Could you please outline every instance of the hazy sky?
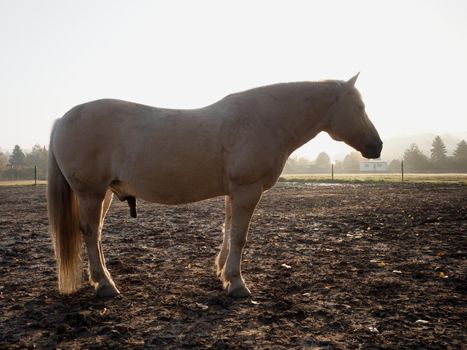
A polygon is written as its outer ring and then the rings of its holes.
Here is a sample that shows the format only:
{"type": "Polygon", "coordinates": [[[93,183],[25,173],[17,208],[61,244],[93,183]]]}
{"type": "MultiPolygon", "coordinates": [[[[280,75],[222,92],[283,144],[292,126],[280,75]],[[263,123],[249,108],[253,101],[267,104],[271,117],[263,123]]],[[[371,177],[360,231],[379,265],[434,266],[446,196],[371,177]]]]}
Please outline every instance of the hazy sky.
{"type": "MultiPolygon", "coordinates": [[[[357,85],[365,100],[367,111],[383,138],[427,132],[467,132],[467,1],[392,1],[132,1],[14,1],[0,0],[0,149],[11,150],[16,143],[28,150],[36,143],[47,145],[52,122],[76,104],[104,97],[118,98],[162,107],[193,108],[209,104],[229,93],[265,84],[288,81],[334,79],[346,80],[357,72],[361,72],[357,85]]],[[[313,158],[318,151],[339,152],[335,143],[322,136],[298,153],[313,158]]]]}

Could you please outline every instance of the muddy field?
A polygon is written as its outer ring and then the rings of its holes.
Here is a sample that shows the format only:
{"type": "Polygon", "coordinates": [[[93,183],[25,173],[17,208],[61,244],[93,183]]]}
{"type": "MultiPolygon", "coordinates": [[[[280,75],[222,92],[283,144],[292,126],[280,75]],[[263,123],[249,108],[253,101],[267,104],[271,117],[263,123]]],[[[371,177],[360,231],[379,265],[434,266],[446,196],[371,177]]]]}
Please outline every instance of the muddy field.
{"type": "Polygon", "coordinates": [[[62,296],[57,293],[53,254],[47,231],[45,187],[0,187],[0,349],[34,348],[55,349],[189,348],[200,349],[359,349],[463,349],[467,343],[467,185],[300,185],[280,184],[264,196],[253,218],[243,263],[244,277],[254,296],[241,300],[226,297],[216,276],[213,261],[221,242],[221,229],[223,218],[223,200],[219,198],[188,205],[172,207],[140,202],[138,219],[130,218],[127,206],[115,200],[111,208],[104,231],[104,247],[108,267],[123,295],[113,299],[97,299],[88,283],[74,296],[62,296]]]}

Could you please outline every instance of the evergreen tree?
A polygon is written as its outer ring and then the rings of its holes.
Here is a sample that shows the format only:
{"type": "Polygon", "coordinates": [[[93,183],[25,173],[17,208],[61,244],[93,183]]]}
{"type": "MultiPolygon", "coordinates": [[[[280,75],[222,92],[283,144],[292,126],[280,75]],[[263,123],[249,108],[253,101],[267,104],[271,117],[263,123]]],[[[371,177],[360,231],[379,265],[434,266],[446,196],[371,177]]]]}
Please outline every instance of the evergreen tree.
{"type": "Polygon", "coordinates": [[[411,171],[424,171],[428,170],[429,166],[429,161],[427,156],[421,152],[417,145],[413,143],[409,148],[405,150],[403,158],[406,170],[411,171]]]}
{"type": "Polygon", "coordinates": [[[11,155],[10,154],[9,163],[12,167],[19,167],[24,166],[25,162],[25,156],[19,145],[15,145],[15,146],[11,155]]]}
{"type": "Polygon", "coordinates": [[[467,144],[465,140],[461,140],[457,145],[452,158],[453,162],[454,162],[455,170],[458,171],[466,172],[467,170],[467,144]]]}
{"type": "Polygon", "coordinates": [[[445,144],[444,143],[440,137],[441,136],[436,136],[432,143],[431,154],[431,160],[436,163],[442,162],[446,160],[447,158],[446,153],[447,153],[445,144]]]}
{"type": "Polygon", "coordinates": [[[467,144],[465,140],[461,140],[457,145],[453,155],[456,158],[462,158],[467,159],[467,144]]]}

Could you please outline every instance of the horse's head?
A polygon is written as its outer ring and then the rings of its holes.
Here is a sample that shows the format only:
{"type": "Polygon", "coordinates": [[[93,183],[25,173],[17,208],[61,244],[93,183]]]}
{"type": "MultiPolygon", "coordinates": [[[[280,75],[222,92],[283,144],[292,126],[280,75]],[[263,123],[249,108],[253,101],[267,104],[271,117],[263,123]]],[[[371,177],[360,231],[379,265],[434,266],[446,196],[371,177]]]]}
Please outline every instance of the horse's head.
{"type": "Polygon", "coordinates": [[[336,101],[331,108],[330,113],[330,120],[325,130],[332,138],[338,141],[342,141],[359,151],[366,158],[379,158],[382,148],[382,142],[375,127],[369,119],[365,111],[365,106],[358,91],[354,86],[359,74],[357,74],[341,86],[336,101]]]}

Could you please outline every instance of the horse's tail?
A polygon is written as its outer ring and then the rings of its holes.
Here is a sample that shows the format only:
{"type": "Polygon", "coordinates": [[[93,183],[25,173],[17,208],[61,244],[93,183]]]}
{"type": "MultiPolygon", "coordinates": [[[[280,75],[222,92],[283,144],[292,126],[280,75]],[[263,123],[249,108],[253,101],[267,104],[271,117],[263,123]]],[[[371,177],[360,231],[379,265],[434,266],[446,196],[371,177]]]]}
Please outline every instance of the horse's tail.
{"type": "Polygon", "coordinates": [[[53,149],[53,138],[58,120],[53,127],[50,141],[48,159],[48,206],[49,228],[53,243],[57,266],[59,293],[68,294],[75,292],[80,287],[82,278],[81,237],[79,222],[79,206],[77,198],[63,174],[57,163],[53,149]]]}

